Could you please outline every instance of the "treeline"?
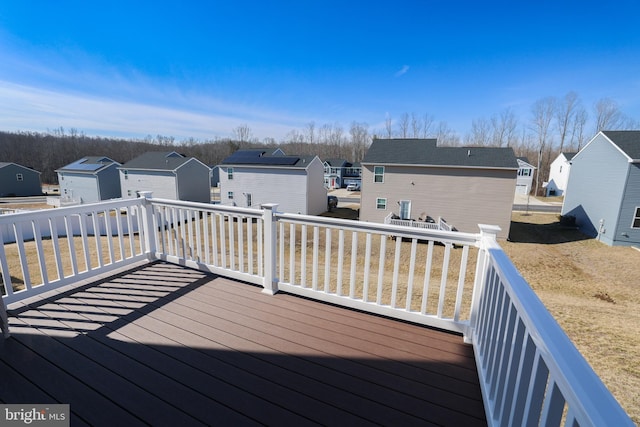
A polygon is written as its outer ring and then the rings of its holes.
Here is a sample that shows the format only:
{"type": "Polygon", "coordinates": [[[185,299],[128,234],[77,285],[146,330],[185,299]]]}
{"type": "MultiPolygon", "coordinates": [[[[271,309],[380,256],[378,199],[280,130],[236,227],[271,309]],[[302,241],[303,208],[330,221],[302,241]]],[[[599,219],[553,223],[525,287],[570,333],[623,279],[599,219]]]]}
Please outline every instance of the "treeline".
{"type": "Polygon", "coordinates": [[[397,118],[387,115],[381,129],[371,129],[367,123],[353,121],[346,130],[340,123],[318,125],[311,121],[301,129],[293,129],[280,141],[267,137],[260,141],[253,136],[249,125],[239,126],[232,130],[233,138],[215,138],[208,140],[189,139],[177,142],[172,136],[149,136],[143,139],[126,139],[88,136],[77,130],[60,128],[45,133],[29,132],[0,132],[0,162],[14,162],[41,171],[42,183],[58,183],[55,170],[85,156],[107,156],[122,164],[147,151],[175,151],[190,157],[195,157],[209,166],[217,165],[226,157],[238,149],[265,146],[282,148],[286,154],[317,155],[322,159],[343,158],[353,162],[361,162],[373,138],[437,138],[439,146],[508,146],[513,148],[516,156],[525,157],[537,168],[536,181],[538,193],[542,193],[542,183],[547,180],[550,162],[562,151],[577,151],[600,130],[640,129],[640,123],[622,112],[615,101],[605,98],[594,104],[593,109],[588,111],[576,92],[569,92],[563,98],[543,97],[532,104],[529,118],[517,117],[512,109],[508,108],[487,118],[473,119],[471,129],[463,138],[444,121],[437,121],[431,114],[402,113],[397,118]]]}

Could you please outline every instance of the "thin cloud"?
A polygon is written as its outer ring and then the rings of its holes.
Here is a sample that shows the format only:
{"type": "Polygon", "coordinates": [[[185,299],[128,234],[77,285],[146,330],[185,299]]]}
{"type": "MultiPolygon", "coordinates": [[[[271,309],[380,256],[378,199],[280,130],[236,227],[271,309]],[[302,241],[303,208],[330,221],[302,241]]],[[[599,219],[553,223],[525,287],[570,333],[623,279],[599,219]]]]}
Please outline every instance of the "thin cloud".
{"type": "Polygon", "coordinates": [[[397,77],[399,77],[407,73],[410,67],[407,65],[403,65],[403,66],[400,70],[396,72],[394,76],[397,77]]]}
{"type": "Polygon", "coordinates": [[[7,130],[31,130],[44,131],[61,127],[74,128],[89,134],[128,135],[132,137],[143,137],[149,134],[159,134],[184,139],[191,137],[202,139],[211,139],[217,136],[229,136],[234,128],[245,123],[250,123],[254,135],[267,135],[275,137],[283,137],[295,124],[288,121],[278,123],[256,117],[235,114],[209,113],[178,108],[161,107],[140,103],[121,101],[82,94],[74,94],[0,81],[0,128],[7,130]]]}

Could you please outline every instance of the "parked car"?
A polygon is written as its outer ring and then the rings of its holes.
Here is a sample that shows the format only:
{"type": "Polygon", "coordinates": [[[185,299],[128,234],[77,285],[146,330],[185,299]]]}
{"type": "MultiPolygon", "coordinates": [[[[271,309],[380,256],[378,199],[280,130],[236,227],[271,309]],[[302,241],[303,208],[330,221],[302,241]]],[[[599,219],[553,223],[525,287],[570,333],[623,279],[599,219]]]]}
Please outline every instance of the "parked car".
{"type": "Polygon", "coordinates": [[[335,196],[330,195],[329,194],[327,204],[328,202],[328,210],[331,211],[331,209],[337,207],[338,203],[338,198],[335,196]]]}
{"type": "Polygon", "coordinates": [[[351,183],[346,187],[347,191],[360,191],[360,184],[356,183],[351,183]]]}

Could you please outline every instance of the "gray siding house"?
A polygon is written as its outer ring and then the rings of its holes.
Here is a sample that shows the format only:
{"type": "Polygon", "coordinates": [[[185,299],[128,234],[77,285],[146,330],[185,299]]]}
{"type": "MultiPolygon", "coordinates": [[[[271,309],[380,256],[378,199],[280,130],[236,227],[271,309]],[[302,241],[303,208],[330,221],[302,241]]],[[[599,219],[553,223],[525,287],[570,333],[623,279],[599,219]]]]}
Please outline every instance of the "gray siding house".
{"type": "Polygon", "coordinates": [[[91,203],[121,197],[121,188],[118,168],[121,164],[107,157],[93,156],[85,157],[56,170],[60,187],[61,204],[76,204],[91,203]]]}
{"type": "Polygon", "coordinates": [[[640,131],[601,131],[571,159],[571,172],[569,177],[561,215],[575,217],[577,226],[586,234],[592,236],[609,245],[640,245],[640,131]]]}
{"type": "Polygon", "coordinates": [[[220,192],[221,204],[245,207],[257,207],[266,203],[278,203],[278,211],[311,215],[316,215],[327,211],[327,191],[324,185],[324,166],[321,160],[316,156],[271,155],[267,150],[239,150],[222,161],[220,168],[220,192]]]}
{"type": "Polygon", "coordinates": [[[193,157],[188,158],[174,151],[169,152],[148,152],[129,161],[119,167],[121,190],[123,198],[136,198],[139,191],[153,191],[153,197],[168,199],[210,203],[211,199],[211,169],[206,165],[193,157]]]}
{"type": "Polygon", "coordinates": [[[508,238],[518,167],[514,152],[511,148],[481,147],[438,147],[436,139],[375,139],[362,161],[362,182],[360,221],[383,222],[389,214],[410,220],[423,220],[427,217],[442,218],[457,230],[468,232],[479,232],[478,223],[501,226],[500,238],[508,238]]]}
{"type": "Polygon", "coordinates": [[[0,197],[23,196],[36,196],[42,194],[42,188],[40,178],[41,173],[32,169],[15,163],[7,162],[0,162],[0,197]]]}

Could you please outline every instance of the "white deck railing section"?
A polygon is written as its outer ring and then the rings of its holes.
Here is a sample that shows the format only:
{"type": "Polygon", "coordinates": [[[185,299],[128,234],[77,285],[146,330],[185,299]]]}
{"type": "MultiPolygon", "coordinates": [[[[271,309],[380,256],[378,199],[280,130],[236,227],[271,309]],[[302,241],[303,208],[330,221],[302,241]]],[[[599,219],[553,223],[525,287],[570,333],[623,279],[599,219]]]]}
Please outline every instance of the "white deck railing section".
{"type": "Polygon", "coordinates": [[[634,425],[495,242],[497,227],[481,226],[481,233],[471,234],[280,213],[275,205],[266,205],[261,209],[248,209],[150,198],[148,193],[143,198],[0,216],[0,262],[3,302],[0,306],[0,324],[5,335],[9,337],[5,306],[146,259],[160,259],[261,285],[270,295],[280,290],[349,307],[458,332],[473,345],[489,425],[634,425]]]}

